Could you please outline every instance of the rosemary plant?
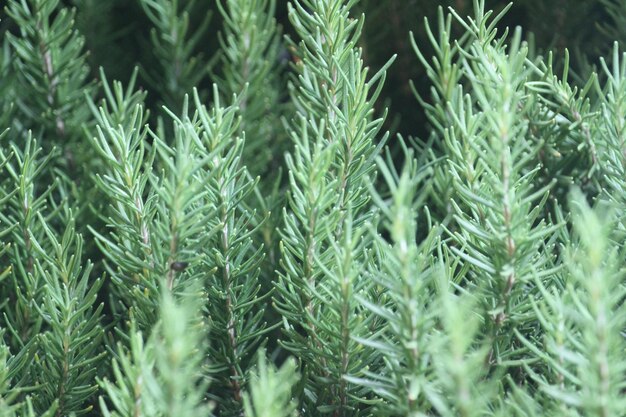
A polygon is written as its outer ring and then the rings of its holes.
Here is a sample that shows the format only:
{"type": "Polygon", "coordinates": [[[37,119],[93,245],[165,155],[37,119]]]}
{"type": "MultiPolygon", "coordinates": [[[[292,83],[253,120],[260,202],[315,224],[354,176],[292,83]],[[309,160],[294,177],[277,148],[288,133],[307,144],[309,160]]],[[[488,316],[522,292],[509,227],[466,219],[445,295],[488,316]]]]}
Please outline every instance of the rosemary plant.
{"type": "Polygon", "coordinates": [[[19,122],[13,124],[17,134],[31,128],[41,140],[47,152],[54,146],[58,146],[62,151],[67,170],[73,170],[84,162],[80,159],[86,156],[83,146],[81,131],[83,124],[89,122],[89,111],[83,104],[85,94],[90,95],[92,87],[87,79],[89,73],[84,48],[84,39],[74,28],[74,12],[62,6],[59,1],[37,0],[30,0],[25,2],[9,1],[7,7],[7,15],[20,27],[19,34],[6,34],[11,45],[18,89],[26,94],[15,93],[15,102],[19,122]]]}
{"type": "Polygon", "coordinates": [[[140,3],[147,16],[154,26],[151,30],[150,37],[158,67],[146,69],[144,77],[154,90],[158,91],[163,103],[170,108],[177,111],[181,108],[184,95],[191,93],[191,89],[198,84],[207,73],[208,68],[201,55],[197,54],[195,50],[210,22],[211,14],[205,11],[201,23],[196,27],[190,27],[190,20],[196,9],[195,1],[163,0],[141,0],[140,3]]]}
{"type": "Polygon", "coordinates": [[[295,146],[287,161],[290,178],[290,211],[285,211],[285,226],[282,243],[284,273],[278,287],[277,306],[285,321],[285,348],[296,355],[305,365],[302,397],[306,415],[329,411],[337,415],[359,415],[359,401],[367,399],[368,393],[344,378],[348,375],[360,373],[365,364],[376,365],[380,358],[374,349],[364,348],[354,337],[367,334],[373,322],[357,301],[355,294],[369,294],[373,284],[361,273],[369,262],[370,240],[366,234],[366,225],[375,220],[371,210],[365,184],[373,175],[379,130],[383,119],[373,119],[373,105],[384,69],[369,80],[360,60],[361,52],[356,47],[363,20],[350,18],[350,2],[321,0],[309,2],[295,2],[291,9],[291,18],[294,26],[302,38],[298,51],[301,63],[291,89],[297,112],[290,128],[290,134],[295,146]]]}
{"type": "Polygon", "coordinates": [[[177,0],[98,1],[86,0],[8,0],[0,24],[0,403],[0,416],[210,417],[549,416],[626,417],[626,266],[624,259],[626,228],[626,57],[623,52],[626,1],[594,0],[560,11],[553,3],[484,1],[230,0],[207,2],[177,0]],[[587,16],[597,17],[599,30],[575,29],[587,16]]]}
{"type": "Polygon", "coordinates": [[[244,161],[255,174],[267,174],[279,164],[281,147],[280,100],[285,97],[281,92],[281,73],[275,68],[279,65],[280,43],[280,31],[274,18],[276,6],[276,0],[264,0],[234,1],[230,0],[217,3],[224,20],[224,31],[220,39],[222,54],[222,76],[218,77],[220,85],[224,86],[226,95],[241,95],[239,104],[241,116],[239,130],[246,133],[247,141],[244,151],[244,161]]]}

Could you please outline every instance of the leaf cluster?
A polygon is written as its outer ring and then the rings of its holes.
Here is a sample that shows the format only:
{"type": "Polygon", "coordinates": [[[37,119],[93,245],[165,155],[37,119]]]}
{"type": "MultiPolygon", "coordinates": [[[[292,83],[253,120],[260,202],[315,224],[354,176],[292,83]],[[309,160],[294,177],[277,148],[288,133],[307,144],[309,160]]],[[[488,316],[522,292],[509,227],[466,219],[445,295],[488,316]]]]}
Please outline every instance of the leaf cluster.
{"type": "MultiPolygon", "coordinates": [[[[506,27],[511,15],[528,6],[455,1],[455,8],[435,8],[431,0],[389,1],[388,25],[410,20],[419,4],[429,4],[429,19],[411,35],[400,26],[375,29],[385,14],[376,2],[349,0],[223,0],[214,3],[174,0],[142,0],[131,6],[114,1],[8,0],[7,23],[0,27],[0,340],[0,416],[249,416],[434,416],[625,416],[626,330],[624,246],[626,234],[626,61],[620,24],[626,5],[616,0],[580,5],[564,12],[547,53],[539,15],[529,19],[538,36],[506,27]],[[595,66],[573,46],[571,57],[562,36],[580,12],[611,14],[600,35],[616,40],[595,66]],[[405,138],[384,132],[396,119],[380,108],[389,93],[411,66],[424,76],[402,86],[417,97],[406,110],[423,111],[424,125],[405,138]],[[116,53],[129,57],[137,44],[143,49],[132,72],[114,64],[116,53]],[[397,32],[405,36],[398,60],[380,40],[397,32]],[[98,69],[106,49],[128,41],[98,69]],[[95,22],[110,22],[122,32],[103,33],[95,22]],[[135,24],[151,36],[143,45],[135,24]],[[122,82],[110,75],[125,72],[122,82]],[[129,16],[113,17],[121,9],[129,16]]],[[[552,17],[546,5],[528,2],[552,17]]]]}

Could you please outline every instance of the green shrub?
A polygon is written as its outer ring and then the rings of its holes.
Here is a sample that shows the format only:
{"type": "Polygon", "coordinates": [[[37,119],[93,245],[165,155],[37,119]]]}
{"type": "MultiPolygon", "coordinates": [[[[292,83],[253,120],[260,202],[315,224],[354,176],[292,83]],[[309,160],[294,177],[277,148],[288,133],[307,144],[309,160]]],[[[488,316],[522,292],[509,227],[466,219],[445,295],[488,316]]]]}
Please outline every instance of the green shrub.
{"type": "Polygon", "coordinates": [[[546,25],[554,12],[539,1],[486,8],[484,0],[456,1],[456,9],[435,9],[435,1],[388,1],[389,18],[383,2],[348,0],[221,0],[215,3],[177,0],[7,0],[0,67],[0,416],[338,416],[626,416],[626,54],[620,53],[626,1],[606,0],[562,11],[551,39],[546,25]],[[384,86],[388,75],[395,87],[410,65],[423,70],[411,87],[417,98],[409,105],[401,93],[384,86]],[[583,15],[606,16],[596,35],[581,40],[572,28],[583,15]],[[535,13],[526,19],[538,37],[504,27],[522,6],[535,13]],[[413,34],[393,24],[413,17],[421,4],[431,17],[413,34]],[[404,105],[400,119],[381,110],[382,97],[404,105]],[[399,56],[391,55],[384,39],[400,42],[399,56]],[[564,48],[570,33],[574,55],[564,48]]]}

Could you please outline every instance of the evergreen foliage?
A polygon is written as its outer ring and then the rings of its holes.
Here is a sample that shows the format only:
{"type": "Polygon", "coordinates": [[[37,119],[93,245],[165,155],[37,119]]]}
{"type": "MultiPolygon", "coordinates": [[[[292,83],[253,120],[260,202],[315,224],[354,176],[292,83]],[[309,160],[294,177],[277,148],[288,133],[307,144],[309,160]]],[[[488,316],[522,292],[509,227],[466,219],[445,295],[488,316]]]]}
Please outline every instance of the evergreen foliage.
{"type": "Polygon", "coordinates": [[[43,1],[9,2],[6,10],[8,15],[19,28],[19,34],[7,33],[6,38],[10,42],[15,75],[14,100],[16,112],[13,126],[17,133],[31,130],[38,136],[47,152],[55,145],[62,151],[64,158],[59,160],[65,164],[70,172],[86,161],[76,160],[87,156],[82,137],[82,126],[89,121],[89,110],[83,105],[85,94],[91,95],[92,87],[88,80],[89,69],[86,63],[86,53],[84,49],[84,39],[74,28],[74,11],[62,6],[59,1],[43,1]],[[30,93],[21,95],[20,91],[30,93]]]}
{"type": "Polygon", "coordinates": [[[626,252],[626,55],[624,51],[626,1],[602,0],[558,8],[566,2],[516,2],[400,0],[220,0],[213,2],[174,0],[6,0],[0,30],[0,417],[133,416],[357,417],[370,416],[626,416],[626,252]],[[598,25],[576,29],[589,15],[598,19],[598,25]]]}
{"type": "Polygon", "coordinates": [[[141,0],[140,5],[154,27],[150,30],[150,37],[152,50],[157,63],[156,67],[146,68],[144,76],[146,80],[156,91],[160,91],[161,101],[171,109],[178,111],[181,107],[184,95],[190,93],[192,88],[197,85],[207,73],[208,67],[201,55],[196,53],[195,49],[207,28],[211,17],[211,13],[204,13],[205,17],[197,27],[190,26],[190,20],[195,11],[196,2],[172,0],[141,0]]]}

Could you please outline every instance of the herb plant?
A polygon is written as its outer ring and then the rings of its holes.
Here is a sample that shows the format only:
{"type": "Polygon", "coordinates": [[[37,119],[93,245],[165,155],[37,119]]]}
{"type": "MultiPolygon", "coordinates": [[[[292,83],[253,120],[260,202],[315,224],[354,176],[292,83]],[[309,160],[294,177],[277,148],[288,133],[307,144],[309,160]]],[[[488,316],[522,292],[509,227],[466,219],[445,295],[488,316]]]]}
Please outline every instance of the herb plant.
{"type": "Polygon", "coordinates": [[[85,0],[7,0],[0,31],[0,417],[69,416],[144,417],[162,416],[333,417],[382,416],[626,416],[626,55],[623,50],[626,1],[600,0],[557,14],[554,37],[544,27],[554,12],[540,2],[487,6],[484,0],[456,1],[452,9],[428,0],[388,1],[388,16],[382,2],[350,0],[217,0],[213,2],[175,0],[97,1],[85,0]],[[584,14],[605,17],[587,39],[575,38],[570,26],[584,14]],[[535,33],[507,27],[525,6],[537,11],[526,21],[535,33]],[[418,5],[429,11],[422,27],[416,18],[413,29],[389,26],[417,16],[418,5]],[[416,67],[414,82],[398,81],[416,67]],[[409,105],[402,95],[411,89],[415,96],[409,105]]]}

